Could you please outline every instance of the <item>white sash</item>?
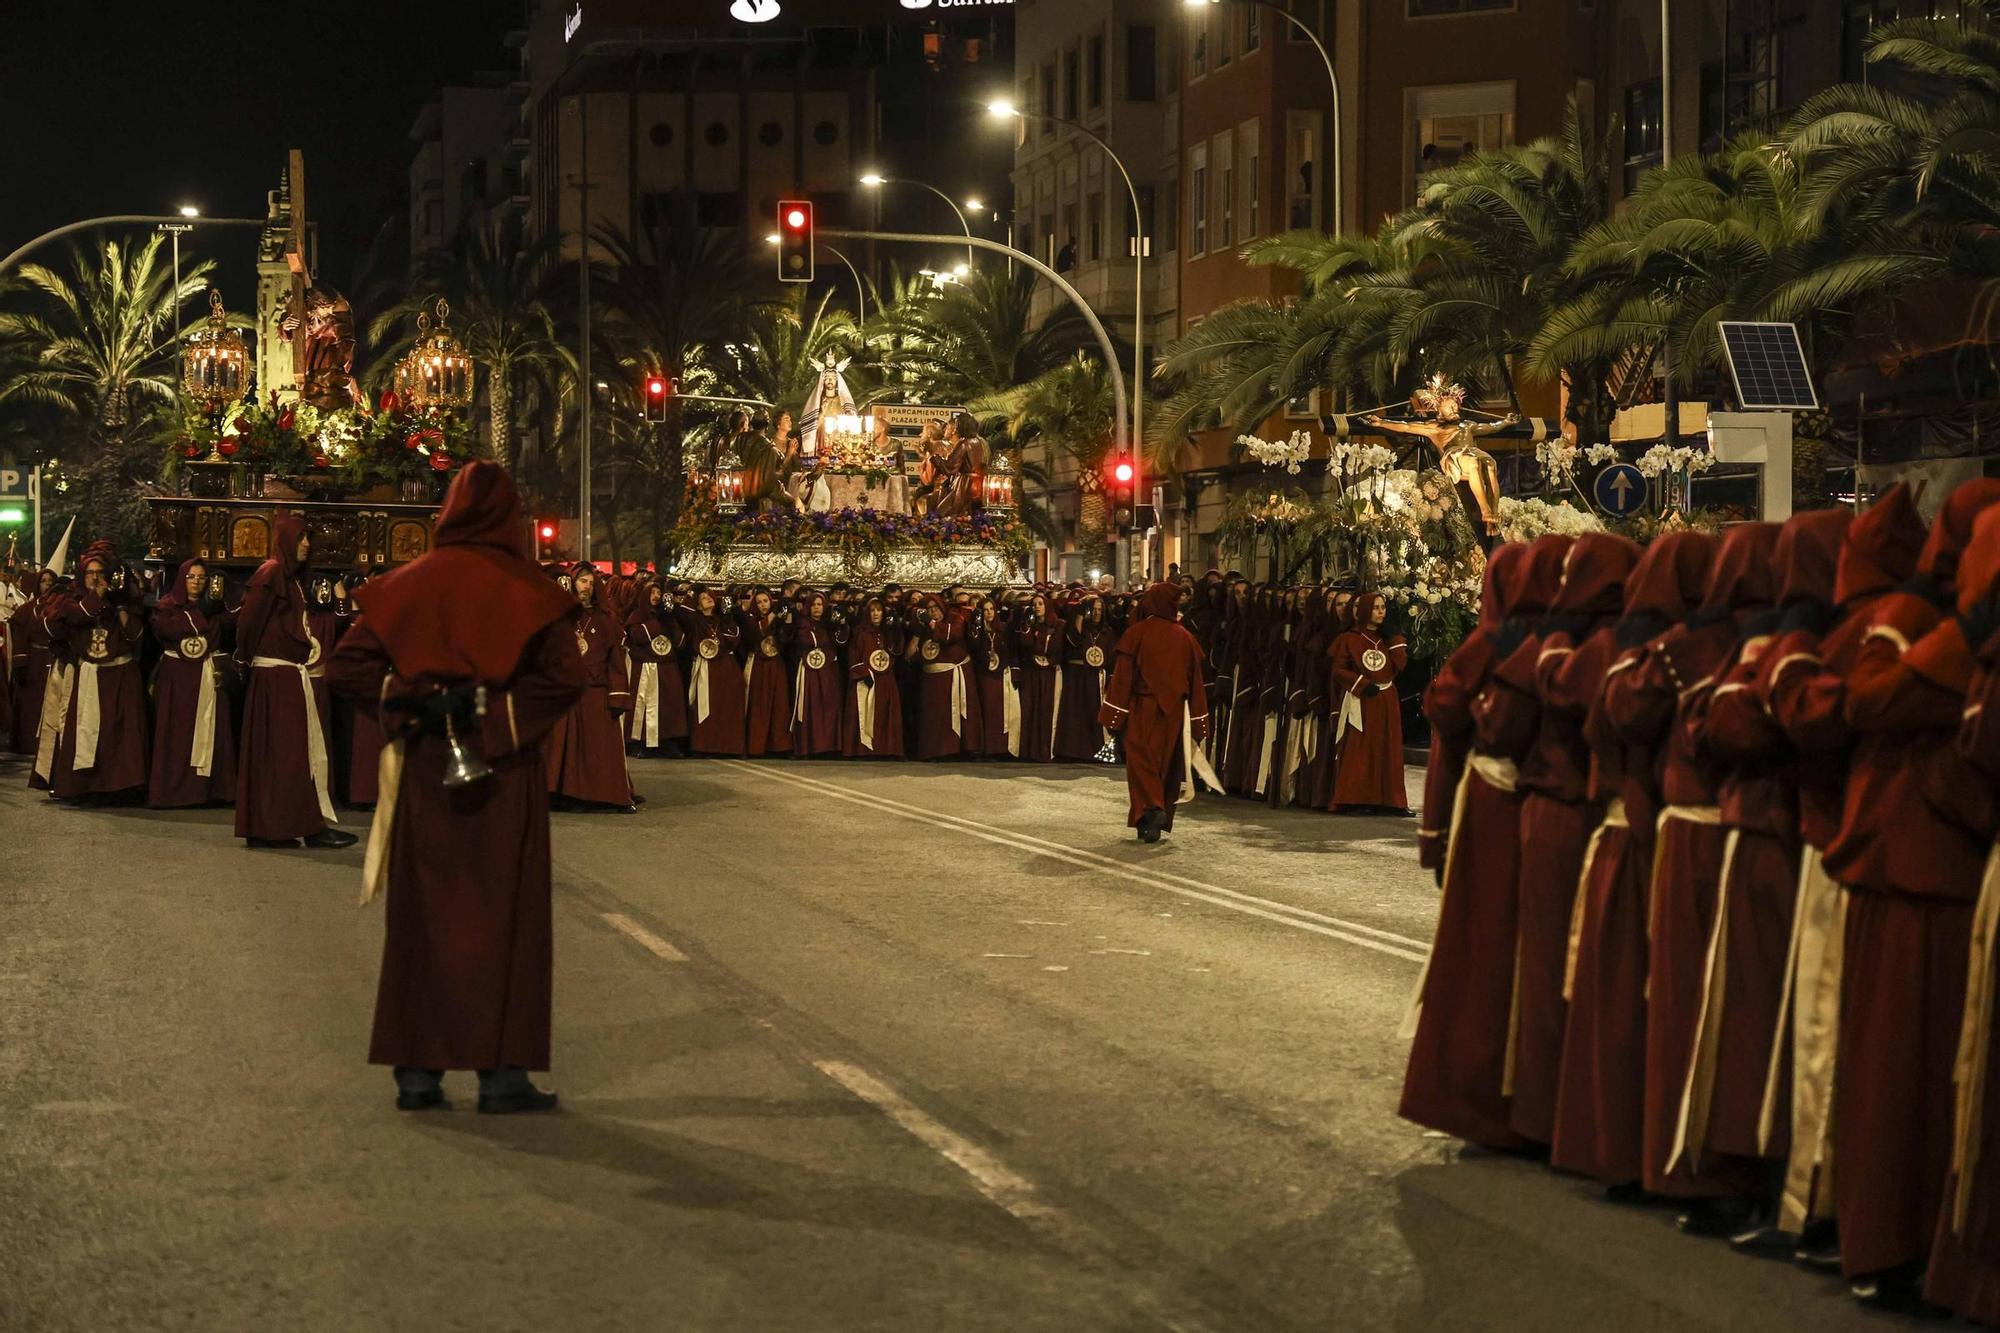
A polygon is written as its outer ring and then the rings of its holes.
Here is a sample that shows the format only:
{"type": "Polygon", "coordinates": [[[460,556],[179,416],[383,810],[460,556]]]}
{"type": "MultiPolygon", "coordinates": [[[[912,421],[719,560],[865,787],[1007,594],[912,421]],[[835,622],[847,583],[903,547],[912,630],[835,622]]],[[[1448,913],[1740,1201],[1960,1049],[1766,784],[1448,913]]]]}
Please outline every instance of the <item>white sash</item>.
{"type": "Polygon", "coordinates": [[[378,763],[378,789],[377,804],[364,859],[364,879],[361,903],[364,907],[387,888],[388,856],[399,798],[400,782],[406,760],[405,739],[398,738],[382,747],[378,763]]]}
{"type": "Polygon", "coordinates": [[[1359,696],[1350,692],[1343,692],[1342,700],[1337,717],[1335,742],[1337,746],[1341,743],[1347,730],[1364,731],[1363,713],[1359,696]]]}
{"type": "Polygon", "coordinates": [[[874,722],[873,718],[875,687],[871,678],[855,682],[858,738],[861,748],[872,753],[874,749],[874,722]]]}
{"type": "Polygon", "coordinates": [[[45,781],[50,779],[55,751],[66,724],[68,705],[74,685],[74,666],[70,663],[56,663],[51,666],[44,689],[42,711],[38,729],[37,756],[33,772],[45,781]]]}
{"type": "Polygon", "coordinates": [[[794,708],[792,723],[795,729],[803,725],[803,704],[808,669],[802,655],[795,671],[794,694],[794,708]]]}
{"type": "Polygon", "coordinates": [[[953,663],[936,662],[926,664],[925,671],[930,674],[953,672],[950,711],[952,729],[955,735],[961,735],[961,721],[969,716],[967,697],[966,671],[969,664],[965,662],[953,663]]]}
{"type": "Polygon", "coordinates": [[[1019,691],[1012,677],[1012,673],[1002,671],[1003,695],[1003,727],[1007,740],[1007,746],[1010,757],[1019,758],[1021,751],[1021,705],[1019,691]]]}
{"type": "Polygon", "coordinates": [[[706,722],[710,712],[709,687],[709,675],[710,659],[696,653],[691,669],[688,695],[690,704],[695,707],[697,724],[706,722]]]}
{"type": "Polygon", "coordinates": [[[306,664],[271,657],[257,656],[250,660],[251,668],[279,668],[296,672],[302,688],[305,711],[310,773],[322,816],[329,825],[338,823],[329,794],[328,757],[310,670],[306,664]]]}
{"type": "Polygon", "coordinates": [[[661,716],[661,704],[658,662],[650,660],[642,664],[639,671],[634,710],[632,716],[632,739],[639,741],[648,748],[658,747],[661,716]]]}
{"type": "Polygon", "coordinates": [[[1049,721],[1049,746],[1052,758],[1054,756],[1061,706],[1063,673],[1059,667],[1052,673],[1054,685],[1049,721]]]}
{"type": "MultiPolygon", "coordinates": [[[[212,768],[217,701],[217,669],[212,656],[205,654],[199,660],[202,666],[196,715],[189,760],[191,768],[202,777],[210,776],[212,768]]],[[[162,655],[177,660],[189,660],[176,650],[165,649],[162,655]]]]}
{"type": "Polygon", "coordinates": [[[85,659],[79,663],[76,681],[77,730],[72,768],[78,771],[94,768],[101,727],[101,715],[97,675],[102,669],[132,664],[135,659],[128,655],[99,663],[85,659]]]}
{"type": "Polygon", "coordinates": [[[1264,794],[1272,777],[1273,764],[1279,721],[1276,713],[1269,713],[1262,721],[1257,777],[1253,789],[1254,794],[1264,794]]]}

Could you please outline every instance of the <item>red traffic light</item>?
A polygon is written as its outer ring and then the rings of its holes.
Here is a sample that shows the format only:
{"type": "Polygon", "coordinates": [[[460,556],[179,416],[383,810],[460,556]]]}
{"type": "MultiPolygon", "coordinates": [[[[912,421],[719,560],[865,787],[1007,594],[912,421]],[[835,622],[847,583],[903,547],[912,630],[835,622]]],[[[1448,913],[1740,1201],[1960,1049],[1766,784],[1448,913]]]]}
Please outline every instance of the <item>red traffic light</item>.
{"type": "Polygon", "coordinates": [[[811,201],[802,199],[777,200],[778,244],[778,279],[784,282],[810,283],[814,276],[814,209],[811,201]]]}
{"type": "Polygon", "coordinates": [[[557,526],[552,522],[545,520],[538,527],[538,535],[543,541],[553,540],[557,534],[557,526]]]}
{"type": "Polygon", "coordinates": [[[807,222],[807,215],[804,209],[795,205],[786,210],[784,217],[785,226],[793,230],[800,230],[804,228],[807,222]]]}
{"type": "Polygon", "coordinates": [[[664,377],[652,376],[647,378],[645,388],[648,397],[657,399],[666,396],[668,385],[664,377]]]}
{"type": "Polygon", "coordinates": [[[1120,484],[1129,484],[1134,480],[1135,472],[1134,466],[1130,460],[1120,459],[1113,465],[1112,472],[1113,479],[1120,484]]]}

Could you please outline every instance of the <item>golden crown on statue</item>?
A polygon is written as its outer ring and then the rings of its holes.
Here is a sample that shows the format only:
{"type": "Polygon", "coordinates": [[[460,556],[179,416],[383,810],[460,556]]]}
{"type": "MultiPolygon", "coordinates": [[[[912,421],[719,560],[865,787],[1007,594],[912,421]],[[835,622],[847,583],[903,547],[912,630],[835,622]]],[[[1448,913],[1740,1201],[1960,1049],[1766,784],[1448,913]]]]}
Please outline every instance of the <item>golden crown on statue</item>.
{"type": "Polygon", "coordinates": [[[1410,400],[1413,408],[1420,412],[1435,415],[1448,403],[1454,408],[1462,407],[1466,392],[1462,386],[1448,382],[1442,373],[1434,373],[1423,386],[1413,393],[1410,400]]]}

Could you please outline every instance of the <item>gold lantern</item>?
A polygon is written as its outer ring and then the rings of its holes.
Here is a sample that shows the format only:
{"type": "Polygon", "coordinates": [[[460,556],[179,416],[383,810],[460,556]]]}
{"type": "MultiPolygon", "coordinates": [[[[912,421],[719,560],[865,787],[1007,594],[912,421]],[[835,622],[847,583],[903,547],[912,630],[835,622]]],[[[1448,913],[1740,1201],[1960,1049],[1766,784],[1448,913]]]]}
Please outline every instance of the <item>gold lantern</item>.
{"type": "Polygon", "coordinates": [[[436,326],[427,313],[419,313],[417,341],[396,366],[393,381],[398,398],[413,411],[459,410],[471,402],[473,390],[473,362],[448,328],[448,303],[441,297],[436,303],[436,326]]]}
{"type": "Polygon", "coordinates": [[[188,335],[181,350],[181,381],[184,395],[210,413],[243,397],[247,387],[248,351],[243,337],[227,324],[222,299],[218,291],[212,287],[209,291],[210,317],[207,325],[188,335]]]}
{"type": "Polygon", "coordinates": [[[984,478],[982,499],[986,510],[1007,511],[1015,508],[1015,479],[1010,458],[1006,453],[998,453],[984,478]]]}
{"type": "Polygon", "coordinates": [[[718,459],[714,480],[714,493],[718,512],[732,513],[743,509],[746,486],[746,472],[732,447],[725,448],[718,459]]]}

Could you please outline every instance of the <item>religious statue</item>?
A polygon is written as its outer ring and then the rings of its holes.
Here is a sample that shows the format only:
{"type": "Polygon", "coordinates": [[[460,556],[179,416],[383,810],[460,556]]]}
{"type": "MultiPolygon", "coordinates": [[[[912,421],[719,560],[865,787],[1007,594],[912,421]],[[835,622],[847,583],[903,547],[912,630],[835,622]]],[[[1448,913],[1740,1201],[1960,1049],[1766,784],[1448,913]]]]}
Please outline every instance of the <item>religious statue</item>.
{"type": "MultiPolygon", "coordinates": [[[[809,458],[818,458],[822,455],[837,455],[838,450],[829,449],[826,437],[826,419],[833,416],[849,416],[856,412],[855,398],[844,380],[844,372],[851,361],[828,351],[823,359],[812,362],[818,373],[817,381],[800,414],[800,428],[803,452],[809,458]]],[[[821,460],[829,466],[839,466],[840,459],[830,456],[821,460]]]]}
{"type": "MultiPolygon", "coordinates": [[[[325,411],[349,408],[365,409],[361,392],[352,375],[355,339],[354,315],[346,297],[316,283],[307,289],[304,300],[305,348],[302,400],[325,411]]],[[[295,301],[288,301],[279,322],[279,330],[289,339],[299,327],[300,318],[295,301]]]]}
{"type": "Polygon", "coordinates": [[[1455,488],[1484,545],[1489,551],[1500,530],[1500,486],[1496,459],[1475,442],[1478,437],[1497,434],[1515,426],[1522,419],[1515,412],[1489,423],[1466,422],[1461,415],[1465,390],[1437,373],[1411,396],[1409,419],[1388,419],[1375,412],[1357,418],[1381,434],[1415,439],[1427,443],[1439,452],[1439,469],[1455,488]]]}

